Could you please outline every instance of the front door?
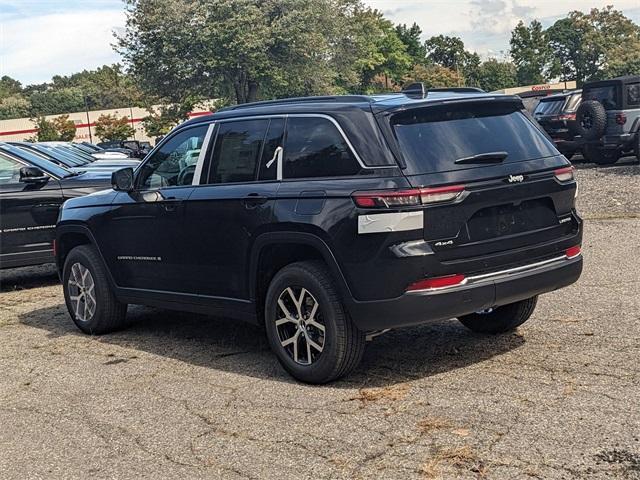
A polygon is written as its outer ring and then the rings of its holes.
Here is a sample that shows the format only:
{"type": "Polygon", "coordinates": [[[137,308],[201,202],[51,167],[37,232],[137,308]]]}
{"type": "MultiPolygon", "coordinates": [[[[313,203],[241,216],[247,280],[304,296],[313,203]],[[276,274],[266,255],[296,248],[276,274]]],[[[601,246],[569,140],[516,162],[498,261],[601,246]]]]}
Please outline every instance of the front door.
{"type": "Polygon", "coordinates": [[[54,261],[52,246],[59,209],[63,201],[62,191],[59,182],[50,176],[47,181],[33,184],[20,181],[20,168],[25,166],[11,157],[0,154],[0,267],[20,266],[54,261]]]}
{"type": "Polygon", "coordinates": [[[229,121],[219,123],[211,157],[205,160],[201,180],[186,204],[186,226],[191,242],[188,251],[188,270],[193,273],[191,288],[202,295],[224,299],[249,300],[249,258],[253,242],[272,220],[273,207],[279,184],[277,177],[278,162],[271,162],[281,151],[285,120],[282,116],[273,118],[229,121]]]}
{"type": "Polygon", "coordinates": [[[193,191],[192,183],[197,161],[202,149],[208,125],[199,125],[179,131],[167,138],[136,172],[135,189],[131,192],[120,192],[115,199],[109,217],[109,221],[104,223],[96,237],[102,240],[101,248],[111,268],[116,284],[121,287],[150,290],[189,293],[184,280],[189,274],[184,268],[187,238],[184,228],[185,202],[193,191]]]}

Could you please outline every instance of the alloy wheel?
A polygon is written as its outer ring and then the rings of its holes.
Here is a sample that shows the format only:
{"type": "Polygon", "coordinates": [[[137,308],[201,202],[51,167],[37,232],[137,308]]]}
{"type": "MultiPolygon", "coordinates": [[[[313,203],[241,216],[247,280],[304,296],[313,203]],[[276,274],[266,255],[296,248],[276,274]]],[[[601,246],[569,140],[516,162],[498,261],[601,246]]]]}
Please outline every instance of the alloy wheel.
{"type": "Polygon", "coordinates": [[[95,312],[97,305],[95,294],[95,283],[90,271],[85,266],[80,263],[76,263],[72,265],[70,275],[67,283],[69,298],[72,304],[73,312],[77,320],[84,322],[91,320],[95,312]]]}
{"type": "Polygon", "coordinates": [[[320,304],[316,299],[307,289],[300,287],[286,287],[278,297],[275,323],[278,339],[282,347],[295,362],[301,365],[310,365],[316,361],[323,352],[325,344],[325,326],[322,319],[320,304]]]}

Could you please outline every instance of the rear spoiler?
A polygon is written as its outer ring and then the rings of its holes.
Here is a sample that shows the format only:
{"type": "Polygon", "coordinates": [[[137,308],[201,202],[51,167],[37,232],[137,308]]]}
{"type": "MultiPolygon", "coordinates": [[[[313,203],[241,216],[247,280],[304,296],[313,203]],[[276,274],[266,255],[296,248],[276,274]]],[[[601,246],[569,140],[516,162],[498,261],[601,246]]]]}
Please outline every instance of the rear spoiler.
{"type": "Polygon", "coordinates": [[[422,108],[434,106],[439,106],[451,104],[476,103],[509,103],[513,104],[515,109],[523,109],[525,108],[520,97],[512,95],[490,94],[479,94],[455,98],[441,99],[435,100],[426,98],[422,101],[411,100],[409,97],[406,103],[392,106],[382,109],[377,108],[375,103],[371,106],[375,116],[385,116],[404,111],[416,108],[422,108]]]}

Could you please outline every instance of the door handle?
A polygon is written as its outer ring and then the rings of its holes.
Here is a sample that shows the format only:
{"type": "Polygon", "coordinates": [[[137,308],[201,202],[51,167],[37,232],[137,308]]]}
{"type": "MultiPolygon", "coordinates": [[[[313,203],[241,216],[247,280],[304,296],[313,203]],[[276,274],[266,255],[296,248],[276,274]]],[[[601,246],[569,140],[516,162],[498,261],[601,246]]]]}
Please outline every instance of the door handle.
{"type": "Polygon", "coordinates": [[[179,206],[182,202],[182,200],[181,199],[173,198],[167,198],[169,199],[165,199],[162,203],[163,209],[167,212],[175,212],[179,206]]]}
{"type": "Polygon", "coordinates": [[[250,193],[243,199],[243,203],[246,208],[254,208],[267,202],[270,197],[256,193],[250,193]]]}

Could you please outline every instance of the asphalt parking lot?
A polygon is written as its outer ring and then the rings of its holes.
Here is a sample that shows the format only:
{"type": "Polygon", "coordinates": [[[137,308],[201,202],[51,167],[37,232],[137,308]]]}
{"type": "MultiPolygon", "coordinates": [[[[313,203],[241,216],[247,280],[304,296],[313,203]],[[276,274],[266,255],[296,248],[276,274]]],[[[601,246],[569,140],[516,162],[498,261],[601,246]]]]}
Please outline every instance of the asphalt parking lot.
{"type": "Polygon", "coordinates": [[[102,338],[81,335],[68,317],[55,273],[50,266],[1,272],[0,306],[0,477],[4,479],[47,478],[266,478],[357,478],[640,479],[640,165],[633,159],[625,159],[615,166],[599,168],[577,161],[580,211],[586,221],[584,246],[585,270],[580,282],[566,289],[543,296],[532,319],[514,334],[495,337],[472,334],[455,321],[391,332],[375,339],[369,346],[363,362],[353,376],[328,386],[314,387],[296,383],[279,367],[259,329],[228,320],[138,307],[130,309],[131,328],[102,338]]]}

